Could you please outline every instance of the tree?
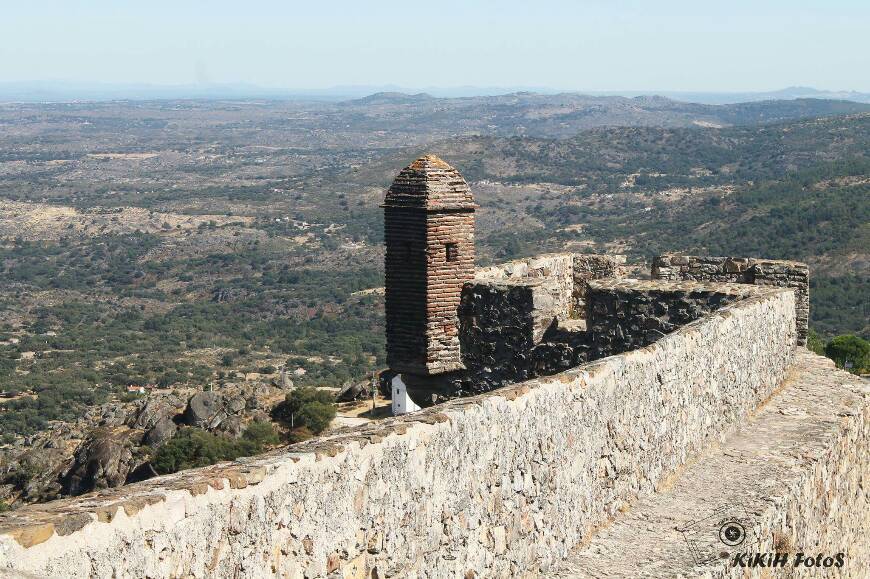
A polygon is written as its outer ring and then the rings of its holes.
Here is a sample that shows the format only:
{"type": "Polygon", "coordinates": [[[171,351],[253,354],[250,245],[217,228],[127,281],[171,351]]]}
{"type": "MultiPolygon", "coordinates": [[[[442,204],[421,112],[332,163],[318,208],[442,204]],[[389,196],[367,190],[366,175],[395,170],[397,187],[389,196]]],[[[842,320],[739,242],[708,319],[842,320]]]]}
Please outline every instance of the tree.
{"type": "Polygon", "coordinates": [[[842,335],[834,338],[825,346],[825,354],[834,361],[838,367],[843,368],[846,362],[850,362],[851,366],[850,370],[855,373],[859,373],[862,369],[866,369],[870,364],[870,342],[853,335],[842,335]]]}
{"type": "Polygon", "coordinates": [[[298,415],[302,424],[315,434],[318,434],[328,427],[336,414],[336,408],[333,402],[326,403],[318,401],[312,401],[305,404],[299,411],[298,415]]]}
{"type": "Polygon", "coordinates": [[[825,343],[822,337],[813,329],[809,329],[808,336],[807,344],[807,348],[816,354],[823,356],[825,355],[825,343]]]}
{"type": "Polygon", "coordinates": [[[275,418],[284,422],[292,428],[305,427],[313,433],[317,434],[323,431],[330,423],[335,416],[336,410],[333,397],[329,392],[318,390],[309,386],[296,389],[286,395],[285,401],[275,408],[274,414],[275,418]]]}

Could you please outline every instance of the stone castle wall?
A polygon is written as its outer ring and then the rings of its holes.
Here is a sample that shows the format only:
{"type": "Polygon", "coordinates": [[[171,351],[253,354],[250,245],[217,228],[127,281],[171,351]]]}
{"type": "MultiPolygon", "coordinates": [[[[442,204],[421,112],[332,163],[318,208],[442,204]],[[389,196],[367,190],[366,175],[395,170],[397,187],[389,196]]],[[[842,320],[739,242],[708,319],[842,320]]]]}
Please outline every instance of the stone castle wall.
{"type": "Polygon", "coordinates": [[[757,289],[751,286],[732,283],[715,284],[692,282],[682,282],[598,280],[589,282],[587,296],[589,307],[587,326],[589,337],[591,358],[596,359],[647,346],[676,329],[724,306],[758,293],[757,289]]]}
{"type": "Polygon", "coordinates": [[[665,254],[655,258],[652,265],[652,278],[657,279],[675,281],[680,280],[726,282],[793,288],[797,296],[796,317],[798,331],[797,344],[806,345],[808,334],[809,310],[809,270],[807,265],[802,262],[730,257],[706,257],[675,254],[665,254]]]}
{"type": "Polygon", "coordinates": [[[535,339],[539,340],[554,318],[561,320],[586,318],[585,298],[587,285],[590,280],[621,278],[625,255],[608,255],[568,253],[541,254],[531,258],[517,260],[476,270],[474,284],[485,285],[490,282],[510,284],[516,282],[521,283],[538,281],[552,298],[545,305],[541,299],[535,313],[537,323],[535,339]]]}
{"type": "Polygon", "coordinates": [[[620,277],[624,256],[618,256],[559,253],[518,260],[478,270],[473,282],[465,283],[459,313],[462,360],[467,370],[461,380],[460,389],[465,392],[481,392],[510,383],[557,372],[587,361],[588,342],[584,323],[575,323],[586,318],[586,299],[587,287],[591,280],[620,277]]]}
{"type": "MultiPolygon", "coordinates": [[[[512,287],[523,287],[532,288],[536,298],[529,306],[529,312],[533,319],[533,330],[532,341],[539,341],[554,320],[572,318],[572,297],[574,288],[573,273],[573,254],[563,253],[561,254],[546,254],[527,259],[518,260],[478,270],[473,281],[469,285],[476,286],[472,288],[472,296],[476,287],[482,287],[484,291],[506,289],[512,287]]],[[[497,313],[492,319],[493,325],[498,325],[497,313]]]]}
{"type": "Polygon", "coordinates": [[[505,576],[547,568],[638,497],[649,495],[697,451],[728,433],[773,392],[792,359],[795,336],[795,301],[793,292],[772,288],[755,288],[752,295],[687,324],[646,347],[470,398],[457,399],[420,412],[367,425],[264,456],[193,470],[83,497],[27,507],[0,516],[0,568],[45,576],[250,576],[321,576],[334,572],[345,577],[418,576],[422,577],[505,576]]]}
{"type": "Polygon", "coordinates": [[[620,279],[624,277],[625,256],[619,255],[574,254],[573,265],[574,280],[573,299],[573,311],[577,317],[587,319],[588,315],[586,300],[587,289],[590,282],[594,280],[611,279],[620,279]]]}
{"type": "Polygon", "coordinates": [[[678,477],[655,494],[641,500],[575,551],[547,575],[553,578],[604,577],[615,579],[633,579],[644,569],[644,576],[721,578],[866,577],[870,556],[870,496],[866,491],[870,468],[870,382],[836,369],[832,361],[799,347],[782,386],[726,440],[705,450],[701,456],[687,464],[678,477]],[[722,521],[733,517],[746,523],[747,539],[732,549],[716,538],[722,521]],[[754,553],[781,553],[786,559],[777,567],[741,567],[734,557],[754,553]],[[799,553],[814,562],[795,566],[799,553]],[[843,554],[838,566],[830,566],[838,554],[843,554]]]}

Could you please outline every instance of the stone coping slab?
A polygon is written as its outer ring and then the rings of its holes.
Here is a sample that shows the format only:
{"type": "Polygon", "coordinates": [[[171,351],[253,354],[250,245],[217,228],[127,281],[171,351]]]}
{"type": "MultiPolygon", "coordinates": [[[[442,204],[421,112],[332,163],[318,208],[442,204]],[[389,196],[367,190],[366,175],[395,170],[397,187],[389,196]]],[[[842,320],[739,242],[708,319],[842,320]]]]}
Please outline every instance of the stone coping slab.
{"type": "Polygon", "coordinates": [[[772,290],[771,286],[757,286],[735,283],[687,281],[646,280],[628,279],[602,279],[588,281],[589,289],[603,289],[628,292],[654,292],[673,293],[677,292],[690,293],[714,293],[735,296],[742,298],[764,295],[772,290]]]}

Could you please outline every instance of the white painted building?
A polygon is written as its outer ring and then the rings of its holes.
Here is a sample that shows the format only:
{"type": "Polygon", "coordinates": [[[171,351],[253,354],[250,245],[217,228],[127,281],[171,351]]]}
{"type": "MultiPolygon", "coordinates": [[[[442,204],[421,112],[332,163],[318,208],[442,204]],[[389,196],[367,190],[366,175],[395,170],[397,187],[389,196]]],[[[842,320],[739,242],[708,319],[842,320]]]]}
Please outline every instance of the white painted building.
{"type": "Polygon", "coordinates": [[[397,375],[392,380],[391,386],[392,388],[392,413],[395,416],[417,411],[421,409],[409,396],[406,386],[402,380],[401,375],[397,375]]]}

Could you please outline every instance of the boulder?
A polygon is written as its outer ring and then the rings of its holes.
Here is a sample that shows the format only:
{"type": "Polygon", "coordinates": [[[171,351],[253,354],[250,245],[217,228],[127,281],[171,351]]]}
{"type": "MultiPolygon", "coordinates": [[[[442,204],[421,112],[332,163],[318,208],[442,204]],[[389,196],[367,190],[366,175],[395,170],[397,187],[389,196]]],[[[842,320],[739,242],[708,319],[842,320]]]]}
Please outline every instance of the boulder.
{"type": "Polygon", "coordinates": [[[82,443],[75,453],[73,465],[62,478],[61,482],[64,494],[77,495],[95,490],[123,485],[129,473],[138,465],[134,458],[132,450],[141,435],[139,431],[120,428],[112,429],[99,428],[93,431],[88,439],[82,443]]]}
{"type": "Polygon", "coordinates": [[[57,498],[62,489],[57,480],[67,467],[70,461],[69,454],[62,449],[50,448],[35,448],[26,452],[10,464],[4,465],[4,482],[11,483],[20,493],[21,498],[26,502],[50,500],[57,498]]]}
{"type": "Polygon", "coordinates": [[[270,380],[270,384],[275,387],[280,388],[286,390],[291,390],[294,386],[293,382],[291,379],[285,368],[281,368],[278,372],[278,376],[273,376],[270,380]]]}
{"type": "Polygon", "coordinates": [[[244,411],[246,406],[246,401],[242,394],[230,397],[225,401],[225,409],[228,414],[236,414],[240,413],[244,411]]]}
{"type": "Polygon", "coordinates": [[[279,387],[286,390],[290,390],[294,388],[294,384],[285,368],[281,370],[279,387]]]}
{"type": "Polygon", "coordinates": [[[371,395],[369,382],[363,381],[364,382],[351,383],[349,382],[345,384],[336,396],[336,402],[348,402],[370,397],[371,395]]]}
{"type": "Polygon", "coordinates": [[[212,391],[207,392],[198,392],[190,399],[184,414],[184,422],[189,425],[207,429],[211,429],[216,427],[226,418],[227,414],[224,409],[224,404],[223,397],[212,391]]]}
{"type": "Polygon", "coordinates": [[[163,417],[152,426],[145,434],[142,443],[152,447],[156,447],[161,445],[173,437],[177,431],[177,426],[169,417],[163,417]]]}
{"type": "Polygon", "coordinates": [[[99,426],[110,427],[120,426],[125,423],[127,419],[127,411],[121,404],[108,404],[103,407],[103,411],[99,421],[99,426]]]}
{"type": "Polygon", "coordinates": [[[260,397],[255,394],[251,394],[245,401],[245,406],[246,410],[260,410],[264,408],[263,403],[260,397]]]}
{"type": "Polygon", "coordinates": [[[151,429],[157,424],[165,419],[170,418],[176,411],[162,400],[158,399],[151,399],[146,401],[140,406],[133,419],[129,421],[129,427],[147,430],[151,429]]]}
{"type": "Polygon", "coordinates": [[[223,420],[216,430],[224,434],[237,438],[241,435],[243,428],[242,421],[239,416],[233,415],[223,420]]]}

